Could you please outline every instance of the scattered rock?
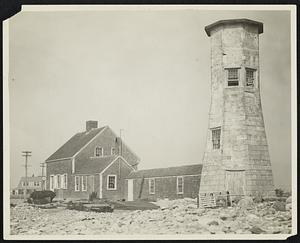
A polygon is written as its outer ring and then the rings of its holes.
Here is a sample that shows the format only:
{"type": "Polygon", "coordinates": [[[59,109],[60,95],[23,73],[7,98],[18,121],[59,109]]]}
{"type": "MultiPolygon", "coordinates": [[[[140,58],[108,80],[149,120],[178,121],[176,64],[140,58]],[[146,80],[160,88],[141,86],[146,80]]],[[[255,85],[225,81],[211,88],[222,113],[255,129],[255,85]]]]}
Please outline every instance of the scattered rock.
{"type": "Polygon", "coordinates": [[[218,234],[264,234],[291,233],[291,211],[278,211],[273,208],[274,202],[251,203],[251,200],[246,203],[241,200],[240,206],[232,207],[209,209],[202,209],[196,208],[197,201],[192,199],[181,199],[177,200],[157,200],[156,205],[163,205],[165,209],[127,211],[116,210],[112,213],[99,213],[88,211],[83,211],[67,210],[61,207],[54,209],[42,209],[33,207],[26,203],[18,204],[11,209],[11,234],[39,234],[43,235],[60,234],[76,235],[81,234],[91,234],[95,235],[110,234],[218,234]]]}
{"type": "Polygon", "coordinates": [[[276,201],[275,203],[274,201],[273,208],[277,211],[286,211],[286,206],[285,202],[280,201],[276,201]]]}
{"type": "Polygon", "coordinates": [[[265,231],[258,227],[255,226],[249,229],[249,231],[253,234],[258,234],[265,233],[265,231]]]}

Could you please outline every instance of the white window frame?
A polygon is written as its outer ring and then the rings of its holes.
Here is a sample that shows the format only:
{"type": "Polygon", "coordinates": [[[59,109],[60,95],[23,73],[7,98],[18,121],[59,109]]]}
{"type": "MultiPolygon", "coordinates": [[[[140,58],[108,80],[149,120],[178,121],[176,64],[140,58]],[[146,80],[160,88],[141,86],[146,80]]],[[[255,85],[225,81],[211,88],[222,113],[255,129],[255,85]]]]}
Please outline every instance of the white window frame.
{"type": "Polygon", "coordinates": [[[155,178],[149,178],[149,194],[153,194],[151,195],[155,194],[155,178]],[[151,191],[151,186],[152,184],[150,183],[153,183],[153,191],[151,191]]]}
{"type": "Polygon", "coordinates": [[[115,151],[116,151],[114,147],[111,147],[111,155],[115,155],[115,151]]]}
{"type": "Polygon", "coordinates": [[[182,176],[178,176],[177,179],[177,194],[184,194],[184,177],[182,176]],[[180,178],[182,181],[182,191],[179,191],[179,182],[180,178]]]}
{"type": "Polygon", "coordinates": [[[104,151],[103,147],[97,146],[96,145],[94,152],[94,156],[97,157],[103,157],[104,151]],[[97,149],[100,149],[101,152],[100,155],[97,155],[97,149]]]}
{"type": "Polygon", "coordinates": [[[56,184],[56,188],[59,189],[61,188],[61,178],[60,174],[57,174],[56,176],[57,180],[56,184]]]}
{"type": "Polygon", "coordinates": [[[49,186],[51,191],[55,190],[54,189],[54,175],[50,175],[49,179],[50,185],[49,186]]]}
{"type": "Polygon", "coordinates": [[[76,192],[80,191],[80,176],[75,176],[74,179],[74,183],[75,181],[74,186],[75,187],[74,190],[76,192]],[[78,180],[78,186],[77,188],[77,183],[76,183],[78,180]]]}
{"type": "Polygon", "coordinates": [[[107,175],[107,190],[117,190],[117,175],[107,175]],[[114,188],[109,188],[109,179],[110,177],[114,177],[114,188]]]}
{"type": "Polygon", "coordinates": [[[54,189],[57,189],[57,175],[54,175],[54,189]]]}
{"type": "Polygon", "coordinates": [[[64,185],[63,189],[67,189],[68,187],[68,176],[66,172],[64,175],[63,173],[63,177],[64,185]]]}
{"type": "Polygon", "coordinates": [[[60,188],[63,189],[65,188],[64,183],[64,174],[61,174],[60,177],[60,188]]]}
{"type": "Polygon", "coordinates": [[[81,178],[81,190],[83,191],[87,191],[87,175],[82,175],[81,178]],[[84,178],[85,180],[85,189],[84,186],[84,178]]]}

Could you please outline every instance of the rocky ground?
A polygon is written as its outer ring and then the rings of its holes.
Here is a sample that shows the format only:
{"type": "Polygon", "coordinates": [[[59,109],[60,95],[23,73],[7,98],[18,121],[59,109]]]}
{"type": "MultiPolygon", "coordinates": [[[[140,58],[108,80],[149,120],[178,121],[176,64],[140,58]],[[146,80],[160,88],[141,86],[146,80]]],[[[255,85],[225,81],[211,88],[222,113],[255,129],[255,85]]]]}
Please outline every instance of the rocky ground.
{"type": "Polygon", "coordinates": [[[15,206],[11,208],[11,234],[25,235],[79,235],[124,234],[230,234],[287,234],[291,233],[291,207],[285,202],[269,202],[255,203],[250,200],[242,202],[233,207],[210,209],[197,209],[196,200],[190,199],[172,200],[162,200],[155,203],[161,207],[155,210],[146,210],[124,211],[116,210],[112,213],[102,213],[68,210],[64,207],[60,207],[52,209],[41,209],[30,205],[26,203],[19,203],[15,206]]]}

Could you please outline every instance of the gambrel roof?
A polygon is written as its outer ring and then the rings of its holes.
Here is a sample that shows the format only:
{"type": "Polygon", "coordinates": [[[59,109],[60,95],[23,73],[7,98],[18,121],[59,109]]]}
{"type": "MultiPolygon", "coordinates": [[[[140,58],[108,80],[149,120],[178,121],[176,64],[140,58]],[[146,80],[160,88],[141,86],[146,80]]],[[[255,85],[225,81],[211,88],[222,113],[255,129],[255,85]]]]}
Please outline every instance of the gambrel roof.
{"type": "Polygon", "coordinates": [[[202,164],[196,164],[194,165],[190,165],[174,167],[163,168],[159,168],[143,170],[134,171],[130,173],[127,177],[127,179],[147,178],[160,177],[175,176],[194,175],[200,175],[202,170],[202,164]]]}
{"type": "Polygon", "coordinates": [[[46,158],[46,162],[48,161],[61,159],[65,158],[69,158],[73,156],[84,146],[92,139],[106,128],[106,126],[104,127],[98,128],[76,134],[72,137],[55,152],[47,159],[46,158]]]}

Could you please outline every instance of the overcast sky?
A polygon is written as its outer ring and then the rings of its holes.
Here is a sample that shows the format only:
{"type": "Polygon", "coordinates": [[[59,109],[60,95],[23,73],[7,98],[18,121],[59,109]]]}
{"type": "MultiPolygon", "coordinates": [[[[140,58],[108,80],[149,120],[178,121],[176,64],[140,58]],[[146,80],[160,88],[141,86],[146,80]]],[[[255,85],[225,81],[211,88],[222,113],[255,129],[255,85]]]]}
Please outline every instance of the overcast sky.
{"type": "Polygon", "coordinates": [[[72,136],[78,132],[85,131],[85,120],[98,120],[100,126],[109,125],[117,134],[121,128],[124,140],[141,158],[139,169],[194,164],[202,162],[208,124],[208,115],[210,96],[210,40],[204,30],[205,26],[221,19],[238,18],[250,18],[264,23],[264,33],[260,35],[260,67],[262,104],[272,166],[276,186],[289,186],[291,182],[291,115],[290,98],[291,94],[290,55],[290,12],[276,11],[213,11],[187,10],[185,11],[144,11],[34,12],[19,13],[10,20],[9,35],[9,70],[10,134],[11,178],[12,186],[16,185],[20,177],[24,175],[24,159],[21,155],[21,151],[32,150],[29,173],[41,174],[40,164],[72,136]]]}

